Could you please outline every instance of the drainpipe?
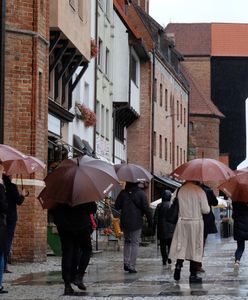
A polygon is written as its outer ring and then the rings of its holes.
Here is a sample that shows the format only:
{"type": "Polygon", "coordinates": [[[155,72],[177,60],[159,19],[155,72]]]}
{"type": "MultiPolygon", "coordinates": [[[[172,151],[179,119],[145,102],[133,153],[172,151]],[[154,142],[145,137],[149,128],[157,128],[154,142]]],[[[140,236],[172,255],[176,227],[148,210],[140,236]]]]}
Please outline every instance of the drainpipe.
{"type": "Polygon", "coordinates": [[[5,71],[5,67],[4,69],[5,63],[5,24],[6,4],[6,0],[2,0],[1,2],[0,21],[0,143],[4,143],[4,93],[5,87],[4,89],[5,71]]]}
{"type": "MultiPolygon", "coordinates": [[[[94,82],[95,80],[94,89],[94,112],[96,113],[97,95],[97,70],[98,56],[96,56],[94,63],[94,82]]],[[[95,33],[96,45],[98,42],[98,0],[95,0],[95,33]]],[[[93,149],[96,154],[96,126],[94,127],[93,140],[93,149]]]]}
{"type": "MultiPolygon", "coordinates": [[[[154,151],[153,147],[154,139],[154,111],[155,93],[156,95],[155,88],[155,51],[156,51],[154,47],[152,54],[152,62],[153,66],[152,75],[152,107],[151,111],[152,117],[151,136],[151,172],[153,176],[154,174],[154,151]]],[[[154,180],[152,180],[151,185],[151,192],[150,199],[153,200],[154,198],[154,180]]]]}

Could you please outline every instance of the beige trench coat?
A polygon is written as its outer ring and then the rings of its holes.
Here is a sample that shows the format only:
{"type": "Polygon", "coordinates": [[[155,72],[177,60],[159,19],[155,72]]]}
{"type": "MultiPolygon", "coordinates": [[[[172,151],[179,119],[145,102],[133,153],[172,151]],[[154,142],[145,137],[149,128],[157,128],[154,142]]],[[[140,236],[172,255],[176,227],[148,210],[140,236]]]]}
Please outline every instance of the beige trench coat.
{"type": "MultiPolygon", "coordinates": [[[[207,214],[210,210],[207,199],[206,195],[202,188],[198,186],[192,182],[186,182],[179,190],[178,194],[179,206],[179,218],[175,230],[173,237],[169,255],[169,259],[183,259],[196,261],[201,263],[203,254],[203,234],[204,226],[203,221],[202,214],[207,214]]],[[[173,195],[175,198],[176,192],[173,195]]]]}

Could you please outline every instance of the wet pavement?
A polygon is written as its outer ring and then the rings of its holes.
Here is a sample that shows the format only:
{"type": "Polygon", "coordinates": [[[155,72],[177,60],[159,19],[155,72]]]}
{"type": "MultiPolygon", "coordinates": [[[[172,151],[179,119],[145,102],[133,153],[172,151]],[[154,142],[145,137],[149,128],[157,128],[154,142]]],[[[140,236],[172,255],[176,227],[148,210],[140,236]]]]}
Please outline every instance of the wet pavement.
{"type": "Polygon", "coordinates": [[[61,279],[60,264],[60,257],[48,257],[47,262],[43,263],[24,264],[10,265],[11,274],[5,274],[4,285],[9,292],[8,294],[0,295],[0,299],[72,299],[101,299],[106,298],[118,300],[121,299],[165,299],[169,300],[184,299],[197,299],[201,300],[222,299],[248,299],[248,255],[244,254],[241,260],[240,274],[234,274],[233,269],[234,253],[236,245],[232,238],[224,239],[220,239],[218,235],[210,235],[205,248],[203,267],[207,272],[202,274],[203,282],[202,284],[189,285],[189,263],[185,262],[181,275],[181,279],[178,283],[173,280],[173,267],[166,267],[162,266],[160,254],[155,243],[145,247],[140,247],[140,251],[137,266],[138,274],[132,274],[123,272],[122,251],[104,251],[93,255],[85,277],[85,283],[87,287],[87,291],[83,292],[74,287],[77,292],[75,296],[63,296],[63,284],[61,279]]]}

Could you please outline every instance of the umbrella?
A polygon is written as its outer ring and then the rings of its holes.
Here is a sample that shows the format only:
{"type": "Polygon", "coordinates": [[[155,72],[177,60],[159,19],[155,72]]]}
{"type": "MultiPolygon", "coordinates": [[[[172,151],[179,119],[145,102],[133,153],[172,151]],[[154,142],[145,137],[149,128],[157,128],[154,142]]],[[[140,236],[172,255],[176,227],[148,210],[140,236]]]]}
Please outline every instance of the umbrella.
{"type": "Polygon", "coordinates": [[[66,203],[72,206],[93,201],[99,200],[107,195],[115,186],[119,186],[119,182],[113,166],[106,162],[86,156],[77,158],[64,160],[57,168],[44,179],[46,186],[41,192],[38,198],[44,208],[51,208],[58,203],[66,203]]]}
{"type": "Polygon", "coordinates": [[[14,148],[8,145],[2,144],[0,144],[0,160],[2,163],[6,161],[11,160],[21,159],[26,156],[21,152],[14,148]]]}
{"type": "Polygon", "coordinates": [[[136,164],[126,163],[128,164],[116,164],[114,167],[118,176],[119,180],[123,181],[134,182],[134,183],[139,182],[150,182],[153,176],[144,168],[136,164]]]}
{"type": "Polygon", "coordinates": [[[170,175],[180,180],[188,180],[199,181],[203,182],[206,181],[210,181],[225,180],[235,175],[235,173],[227,166],[221,162],[217,160],[208,158],[197,158],[199,159],[194,159],[190,161],[183,164],[174,170],[170,175]]]}
{"type": "Polygon", "coordinates": [[[218,187],[221,191],[223,191],[226,195],[232,199],[232,201],[237,201],[248,202],[248,172],[243,172],[237,174],[233,177],[227,180],[218,187]]]}
{"type": "Polygon", "coordinates": [[[23,175],[24,174],[30,174],[35,172],[39,172],[44,170],[46,165],[40,160],[38,158],[31,156],[24,156],[24,157],[20,159],[10,160],[3,162],[4,167],[7,175],[19,174],[23,175]]]}

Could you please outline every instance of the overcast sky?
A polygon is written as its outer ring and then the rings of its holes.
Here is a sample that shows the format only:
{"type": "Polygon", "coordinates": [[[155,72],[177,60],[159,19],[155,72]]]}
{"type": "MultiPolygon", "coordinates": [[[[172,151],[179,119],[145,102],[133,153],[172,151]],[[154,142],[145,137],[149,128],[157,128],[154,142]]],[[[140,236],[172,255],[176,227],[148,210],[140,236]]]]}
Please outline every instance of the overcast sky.
{"type": "Polygon", "coordinates": [[[211,22],[221,22],[248,23],[248,0],[150,0],[150,14],[160,25],[165,26],[170,22],[177,23],[188,23],[211,22]]]}

